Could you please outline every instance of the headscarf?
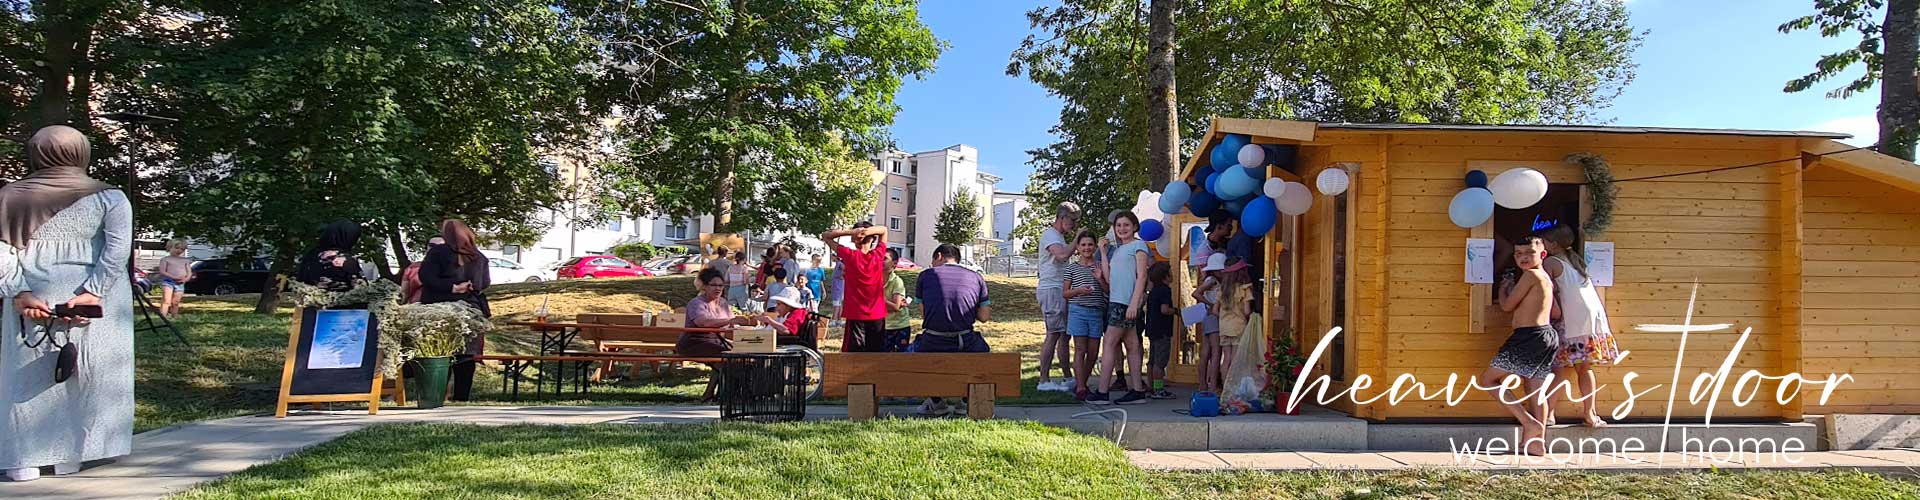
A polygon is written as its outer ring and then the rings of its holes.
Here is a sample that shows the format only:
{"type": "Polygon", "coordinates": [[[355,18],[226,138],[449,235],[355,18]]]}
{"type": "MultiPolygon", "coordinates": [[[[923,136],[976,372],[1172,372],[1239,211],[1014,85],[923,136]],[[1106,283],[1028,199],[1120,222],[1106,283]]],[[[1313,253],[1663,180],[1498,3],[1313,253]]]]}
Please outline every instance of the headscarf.
{"type": "Polygon", "coordinates": [[[360,236],[362,229],[358,223],[350,220],[342,219],[323,227],[320,240],[316,250],[337,250],[343,253],[351,253],[360,236]]]}
{"type": "Polygon", "coordinates": [[[39,129],[25,145],[29,164],[33,172],[26,177],[0,187],[0,239],[23,251],[39,227],[58,213],[83,198],[114,187],[89,177],[85,171],[90,159],[90,142],[80,131],[63,125],[54,125],[39,129]]]}
{"type": "Polygon", "coordinates": [[[322,285],[327,282],[337,282],[342,289],[350,289],[355,278],[360,272],[359,263],[350,256],[360,236],[361,228],[357,222],[342,219],[323,227],[319,241],[311,251],[303,257],[297,269],[296,280],[307,284],[322,285]],[[335,266],[331,257],[323,259],[322,255],[330,251],[335,252],[349,261],[346,266],[335,266]]]}
{"type": "Polygon", "coordinates": [[[446,219],[441,225],[441,236],[456,256],[458,264],[463,265],[483,257],[477,247],[474,234],[468,226],[458,219],[446,219]]]}

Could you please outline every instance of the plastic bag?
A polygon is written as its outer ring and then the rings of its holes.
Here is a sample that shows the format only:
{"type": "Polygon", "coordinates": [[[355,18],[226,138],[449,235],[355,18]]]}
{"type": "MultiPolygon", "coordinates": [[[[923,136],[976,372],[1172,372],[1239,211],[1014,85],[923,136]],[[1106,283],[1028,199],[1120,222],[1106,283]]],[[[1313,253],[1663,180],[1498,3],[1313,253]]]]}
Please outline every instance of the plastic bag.
{"type": "Polygon", "coordinates": [[[1227,374],[1226,393],[1221,396],[1224,404],[1238,403],[1241,408],[1248,408],[1258,401],[1267,382],[1264,363],[1268,341],[1264,333],[1264,323],[1260,314],[1256,313],[1250,316],[1246,330],[1241,336],[1235,351],[1227,354],[1233,357],[1231,368],[1227,374]]]}

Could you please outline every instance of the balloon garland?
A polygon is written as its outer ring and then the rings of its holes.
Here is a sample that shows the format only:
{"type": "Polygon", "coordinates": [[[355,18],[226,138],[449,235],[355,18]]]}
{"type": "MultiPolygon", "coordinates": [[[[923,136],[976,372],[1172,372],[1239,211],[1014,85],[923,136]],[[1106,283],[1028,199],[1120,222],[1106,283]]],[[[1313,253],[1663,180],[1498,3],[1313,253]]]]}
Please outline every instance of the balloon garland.
{"type": "Polygon", "coordinates": [[[1582,229],[1588,238],[1604,234],[1608,230],[1617,195],[1617,189],[1608,163],[1599,155],[1591,153],[1574,153],[1565,159],[1566,163],[1576,164],[1582,168],[1586,181],[1586,187],[1588,192],[1590,213],[1582,229]]]}

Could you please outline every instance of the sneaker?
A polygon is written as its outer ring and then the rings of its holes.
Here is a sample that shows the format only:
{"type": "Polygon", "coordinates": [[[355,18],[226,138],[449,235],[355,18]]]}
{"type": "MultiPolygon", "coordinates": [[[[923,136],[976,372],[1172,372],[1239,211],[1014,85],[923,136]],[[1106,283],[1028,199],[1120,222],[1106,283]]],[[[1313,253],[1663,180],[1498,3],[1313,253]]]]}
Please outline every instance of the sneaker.
{"type": "Polygon", "coordinates": [[[1129,391],[1113,402],[1114,404],[1125,405],[1143,404],[1147,402],[1148,397],[1143,391],[1129,391]]]}
{"type": "Polygon", "coordinates": [[[942,417],[948,415],[951,411],[944,401],[937,403],[933,400],[929,399],[923,402],[916,413],[916,415],[924,417],[942,417]]]}
{"type": "Polygon", "coordinates": [[[1176,396],[1169,391],[1164,389],[1159,389],[1150,393],[1148,396],[1153,399],[1172,399],[1176,396]]]}
{"type": "Polygon", "coordinates": [[[969,416],[968,404],[964,401],[959,401],[952,405],[950,413],[946,416],[958,418],[964,418],[969,416]]]}
{"type": "Polygon", "coordinates": [[[1097,392],[1095,393],[1091,393],[1086,397],[1085,402],[1096,405],[1107,405],[1111,404],[1110,395],[1108,392],[1097,392]]]}
{"type": "Polygon", "coordinates": [[[6,470],[5,475],[9,481],[16,482],[24,482],[38,480],[41,476],[41,470],[37,467],[26,467],[24,468],[10,469],[6,470]]]}
{"type": "Polygon", "coordinates": [[[1060,389],[1058,382],[1051,380],[1043,380],[1036,385],[1036,391],[1046,392],[1059,391],[1060,389]]]}

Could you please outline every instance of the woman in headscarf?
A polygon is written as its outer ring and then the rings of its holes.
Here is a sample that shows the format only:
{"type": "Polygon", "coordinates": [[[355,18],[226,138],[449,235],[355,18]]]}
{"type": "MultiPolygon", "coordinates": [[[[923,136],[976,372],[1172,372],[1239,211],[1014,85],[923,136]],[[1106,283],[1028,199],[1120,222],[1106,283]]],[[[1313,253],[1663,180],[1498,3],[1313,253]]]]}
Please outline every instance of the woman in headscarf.
{"type": "Polygon", "coordinates": [[[358,223],[343,219],[325,226],[322,230],[320,241],[300,262],[295,278],[300,282],[334,292],[348,291],[365,281],[361,265],[352,254],[362,231],[358,223]]]}
{"type": "MultiPolygon", "coordinates": [[[[474,234],[468,226],[458,219],[446,219],[441,225],[441,236],[446,244],[430,247],[419,272],[422,287],[420,303],[464,302],[476,308],[485,316],[491,316],[484,290],[490,285],[489,261],[477,248],[474,234]]],[[[478,336],[469,342],[466,353],[455,357],[452,373],[452,389],[450,398],[456,401],[469,401],[472,380],[476,366],[473,357],[484,353],[485,336],[478,336]]]]}
{"type": "Polygon", "coordinates": [[[0,285],[5,301],[0,320],[0,396],[8,408],[0,414],[0,468],[11,481],[37,480],[43,467],[51,465],[54,475],[76,472],[82,462],[126,455],[131,451],[134,399],[132,300],[127,261],[131,253],[131,207],[124,193],[87,175],[91,144],[81,132],[67,126],[51,126],[38,130],[25,146],[32,174],[0,188],[0,285]],[[51,317],[56,305],[101,307],[102,316],[86,322],[51,317]],[[64,382],[55,382],[63,345],[77,351],[64,382]]]}

